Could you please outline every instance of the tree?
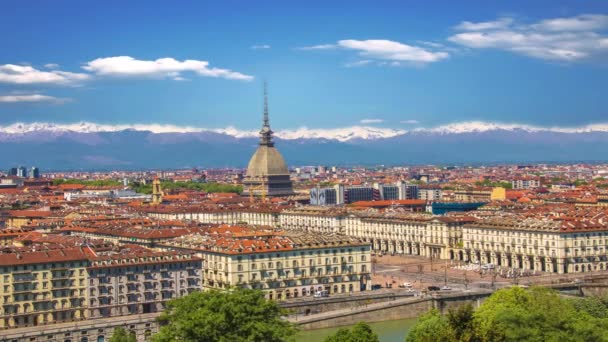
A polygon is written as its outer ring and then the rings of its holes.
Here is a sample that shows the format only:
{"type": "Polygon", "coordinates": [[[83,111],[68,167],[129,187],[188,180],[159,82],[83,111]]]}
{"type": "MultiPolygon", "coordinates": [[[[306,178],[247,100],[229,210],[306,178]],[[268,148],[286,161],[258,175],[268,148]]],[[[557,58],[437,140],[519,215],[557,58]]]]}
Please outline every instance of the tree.
{"type": "Polygon", "coordinates": [[[461,341],[474,341],[475,339],[474,314],[474,310],[471,304],[460,305],[457,309],[448,309],[447,319],[454,336],[456,340],[461,341]]]}
{"type": "Polygon", "coordinates": [[[456,340],[453,330],[450,326],[449,321],[439,313],[438,309],[433,309],[420,317],[415,325],[406,337],[406,342],[448,342],[456,340]]]}
{"type": "Polygon", "coordinates": [[[255,342],[267,342],[290,341],[294,339],[297,331],[294,325],[280,318],[283,312],[276,302],[266,300],[261,291],[237,288],[229,292],[211,291],[190,293],[190,295],[169,301],[165,312],[159,317],[159,321],[162,326],[158,334],[153,337],[155,342],[183,341],[236,342],[240,341],[255,342]]]}
{"type": "Polygon", "coordinates": [[[600,319],[608,318],[608,308],[602,299],[595,297],[587,297],[585,298],[579,298],[573,299],[573,303],[576,310],[581,312],[585,312],[590,315],[596,318],[602,318],[600,319]]]}
{"type": "Polygon", "coordinates": [[[578,311],[571,301],[564,299],[555,291],[545,288],[535,287],[527,290],[517,287],[497,291],[484,302],[476,311],[474,315],[474,321],[476,332],[482,341],[606,341],[608,334],[606,321],[594,317],[584,311],[578,311]]]}
{"type": "Polygon", "coordinates": [[[354,326],[350,329],[344,328],[339,329],[335,334],[326,337],[325,342],[379,342],[379,337],[372,329],[369,325],[364,322],[359,322],[354,326]]]}
{"type": "Polygon", "coordinates": [[[136,342],[136,337],[135,333],[131,331],[127,332],[128,331],[121,327],[116,327],[118,328],[115,328],[111,337],[108,342],[136,342]]]}
{"type": "Polygon", "coordinates": [[[445,318],[435,309],[420,317],[406,338],[407,342],[428,341],[485,341],[608,341],[608,303],[599,298],[565,299],[552,289],[534,287],[527,289],[515,287],[509,289],[502,289],[492,294],[476,311],[469,305],[463,306],[455,310],[450,310],[445,318]]]}

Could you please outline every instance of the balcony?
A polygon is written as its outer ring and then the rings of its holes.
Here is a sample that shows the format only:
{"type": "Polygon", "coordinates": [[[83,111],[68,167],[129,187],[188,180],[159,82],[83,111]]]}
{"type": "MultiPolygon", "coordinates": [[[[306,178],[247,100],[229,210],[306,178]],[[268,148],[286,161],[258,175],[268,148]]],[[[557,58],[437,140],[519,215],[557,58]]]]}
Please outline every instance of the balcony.
{"type": "Polygon", "coordinates": [[[30,274],[19,276],[13,276],[13,278],[12,282],[15,283],[26,283],[31,282],[36,280],[36,276],[35,275],[30,273],[30,274]]]}

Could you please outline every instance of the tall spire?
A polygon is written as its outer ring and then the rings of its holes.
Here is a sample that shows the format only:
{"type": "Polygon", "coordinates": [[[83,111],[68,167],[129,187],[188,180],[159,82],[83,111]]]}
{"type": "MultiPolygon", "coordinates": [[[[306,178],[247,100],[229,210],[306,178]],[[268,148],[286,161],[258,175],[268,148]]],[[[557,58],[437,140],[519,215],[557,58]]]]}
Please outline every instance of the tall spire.
{"type": "Polygon", "coordinates": [[[267,87],[267,83],[268,82],[264,81],[264,90],[263,88],[264,94],[264,105],[263,122],[263,126],[265,126],[270,127],[269,123],[268,110],[268,104],[267,87]]]}
{"type": "Polygon", "coordinates": [[[262,128],[259,133],[260,133],[260,145],[264,145],[267,146],[272,147],[274,144],[272,140],[272,136],[273,132],[270,127],[269,120],[268,107],[267,84],[264,80],[264,105],[263,120],[263,124],[262,128]]]}

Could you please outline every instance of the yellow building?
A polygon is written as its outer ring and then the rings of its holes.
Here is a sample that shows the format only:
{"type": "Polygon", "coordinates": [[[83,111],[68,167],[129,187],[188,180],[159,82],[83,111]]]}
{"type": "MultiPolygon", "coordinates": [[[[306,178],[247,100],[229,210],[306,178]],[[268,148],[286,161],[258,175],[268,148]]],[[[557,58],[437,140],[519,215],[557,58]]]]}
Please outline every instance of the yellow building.
{"type": "Polygon", "coordinates": [[[266,298],[279,300],[298,297],[312,296],[319,291],[326,291],[331,294],[359,292],[370,289],[371,255],[370,244],[348,236],[336,234],[319,234],[292,231],[286,232],[261,231],[251,233],[240,227],[230,227],[243,230],[233,235],[187,235],[163,244],[162,248],[193,251],[205,260],[203,271],[203,287],[207,289],[227,288],[235,286],[262,290],[266,294],[266,298]]]}
{"type": "Polygon", "coordinates": [[[492,190],[490,197],[491,201],[501,201],[506,200],[506,189],[502,187],[494,187],[492,190]]]}
{"type": "Polygon", "coordinates": [[[64,322],[85,319],[87,315],[86,311],[87,297],[86,276],[87,256],[81,247],[68,249],[6,254],[0,254],[0,329],[31,326],[60,322],[64,322]]]}

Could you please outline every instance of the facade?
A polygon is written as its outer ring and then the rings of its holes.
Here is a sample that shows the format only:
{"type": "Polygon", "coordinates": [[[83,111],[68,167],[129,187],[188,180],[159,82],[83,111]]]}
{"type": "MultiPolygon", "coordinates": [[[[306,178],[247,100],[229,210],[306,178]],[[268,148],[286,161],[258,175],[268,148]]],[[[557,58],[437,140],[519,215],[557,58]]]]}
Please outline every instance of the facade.
{"type": "Polygon", "coordinates": [[[345,203],[351,203],[361,201],[370,201],[374,200],[374,187],[357,186],[353,186],[345,188],[344,193],[344,199],[345,203]]]}
{"type": "Polygon", "coordinates": [[[475,263],[492,263],[498,266],[520,269],[556,273],[575,273],[604,270],[608,270],[608,229],[600,225],[593,227],[588,225],[574,224],[563,224],[559,222],[534,220],[489,220],[464,226],[463,231],[463,249],[458,257],[475,263]]]}
{"type": "Polygon", "coordinates": [[[396,183],[399,190],[399,198],[397,198],[401,200],[410,199],[418,199],[418,193],[419,189],[418,185],[414,184],[409,184],[406,182],[400,181],[396,183]]]}
{"type": "Polygon", "coordinates": [[[372,250],[393,254],[419,255],[435,259],[450,259],[450,251],[458,247],[462,237],[462,225],[468,221],[443,218],[435,218],[431,219],[420,216],[415,216],[399,218],[367,217],[359,217],[352,215],[344,219],[345,227],[345,233],[350,236],[358,237],[372,244],[372,250]]]}
{"type": "Polygon", "coordinates": [[[437,188],[433,188],[435,189],[419,189],[418,192],[418,198],[422,200],[431,201],[438,201],[442,199],[442,190],[437,188]]]}
{"type": "Polygon", "coordinates": [[[10,329],[41,326],[50,324],[80,321],[90,319],[159,312],[163,309],[165,301],[202,289],[202,260],[190,253],[154,252],[138,248],[134,251],[128,250],[126,254],[109,251],[98,252],[88,247],[73,247],[71,248],[20,253],[0,254],[0,329],[10,329]]]}
{"type": "Polygon", "coordinates": [[[274,143],[272,138],[273,132],[270,127],[268,113],[267,94],[265,85],[264,92],[264,117],[262,129],[259,131],[260,139],[259,146],[249,162],[246,175],[243,182],[244,187],[243,194],[247,196],[289,196],[294,194],[290,177],[289,171],[285,162],[278,150],[274,147],[274,143]]]}
{"type": "Polygon", "coordinates": [[[17,172],[16,176],[24,178],[27,178],[27,168],[21,166],[17,168],[17,172]]]}
{"type": "Polygon", "coordinates": [[[312,188],[310,191],[310,205],[337,205],[337,192],[335,188],[312,188]]]}
{"type": "Polygon", "coordinates": [[[220,289],[235,286],[262,290],[268,299],[284,299],[311,296],[318,291],[327,291],[331,293],[352,293],[370,289],[371,255],[370,245],[353,238],[337,234],[314,234],[306,232],[241,231],[238,227],[231,227],[235,235],[227,236],[192,235],[181,237],[167,243],[162,247],[194,252],[205,260],[203,286],[207,289],[220,289]]]}
{"type": "Polygon", "coordinates": [[[493,200],[504,200],[506,197],[506,190],[501,187],[496,187],[494,188],[481,188],[463,189],[455,190],[454,193],[455,200],[459,202],[489,202],[493,200]]]}
{"type": "Polygon", "coordinates": [[[517,179],[511,181],[512,187],[514,189],[532,189],[541,187],[540,180],[536,179],[517,179]]]}
{"type": "Polygon", "coordinates": [[[389,185],[385,184],[375,183],[374,185],[374,189],[378,192],[378,196],[377,196],[379,200],[399,200],[399,187],[395,185],[389,185]]]}
{"type": "Polygon", "coordinates": [[[23,327],[81,320],[88,318],[87,307],[88,296],[86,267],[88,262],[88,256],[86,252],[78,247],[69,249],[35,252],[0,254],[0,304],[2,309],[0,313],[0,329],[23,327]]]}
{"type": "Polygon", "coordinates": [[[32,167],[30,171],[30,177],[36,179],[40,178],[40,171],[38,167],[32,167]]]}
{"type": "Polygon", "coordinates": [[[89,278],[88,287],[89,300],[88,307],[90,318],[102,318],[126,315],[143,314],[163,311],[166,301],[186,295],[196,290],[200,290],[202,285],[202,260],[190,254],[182,253],[153,252],[145,250],[138,252],[134,251],[127,254],[121,253],[109,253],[99,254],[92,258],[87,269],[89,278]]]}

